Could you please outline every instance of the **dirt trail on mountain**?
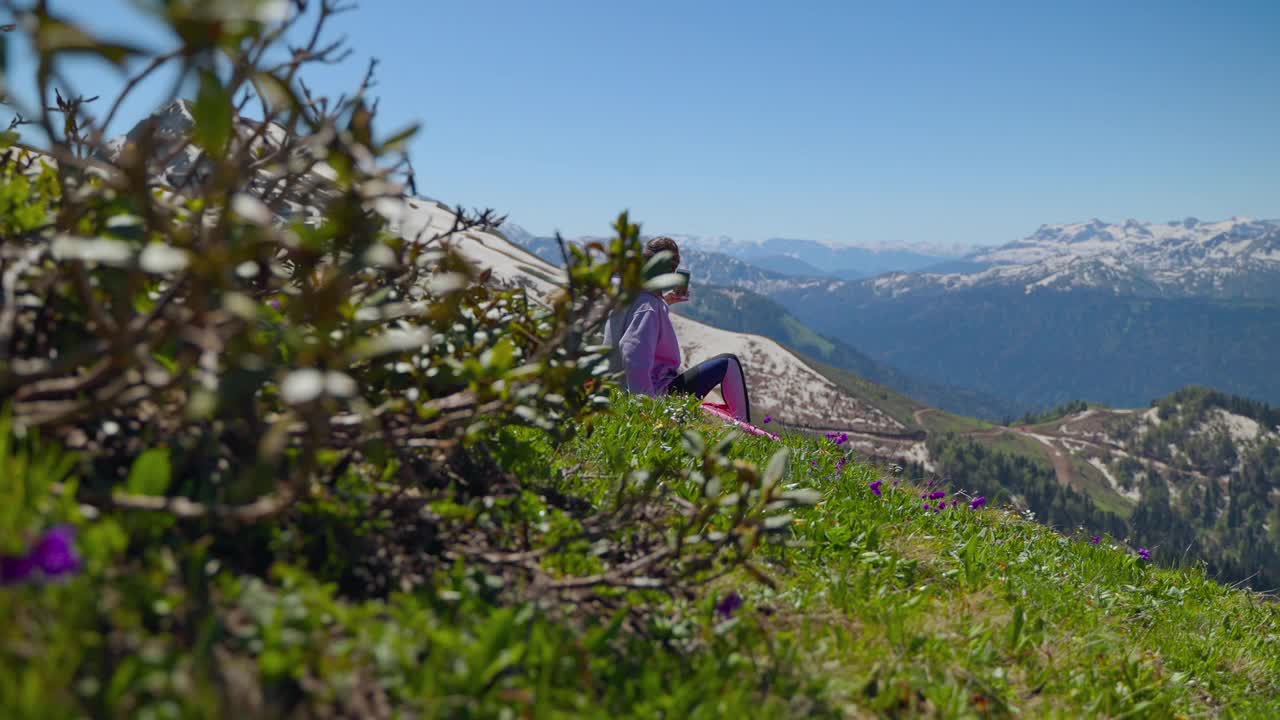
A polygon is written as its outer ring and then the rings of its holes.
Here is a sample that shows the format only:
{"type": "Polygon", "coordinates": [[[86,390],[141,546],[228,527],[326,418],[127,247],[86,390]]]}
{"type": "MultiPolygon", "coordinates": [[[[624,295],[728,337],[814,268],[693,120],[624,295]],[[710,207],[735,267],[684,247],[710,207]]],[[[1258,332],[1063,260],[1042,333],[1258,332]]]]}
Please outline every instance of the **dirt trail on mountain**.
{"type": "Polygon", "coordinates": [[[1054,442],[1051,437],[1028,432],[1016,431],[1020,434],[1033,438],[1042,444],[1047,448],[1058,482],[1069,487],[1083,488],[1078,487],[1070,458],[1064,449],[1054,442]]]}
{"type": "Polygon", "coordinates": [[[1088,446],[1103,453],[1109,453],[1127,458],[1135,458],[1157,470],[1167,473],[1189,476],[1199,479],[1207,479],[1206,475],[1197,471],[1172,466],[1158,459],[1140,455],[1136,455],[1122,445],[1110,442],[1100,442],[1075,435],[1053,432],[1043,437],[1030,433],[1022,433],[1034,437],[1045,443],[1047,438],[1054,438],[1065,440],[1088,446]]]}
{"type": "MultiPolygon", "coordinates": [[[[1077,487],[1078,485],[1069,454],[1050,437],[1006,427],[995,427],[990,429],[964,432],[959,436],[969,439],[977,440],[982,439],[994,439],[1006,434],[1025,436],[1033,438],[1045,446],[1058,482],[1071,487],[1077,487]]],[[[913,412],[914,419],[923,429],[925,426],[924,417],[935,410],[931,408],[921,408],[913,412]]]]}
{"type": "MultiPolygon", "coordinates": [[[[991,440],[1006,435],[1030,437],[1044,446],[1058,481],[1063,484],[1081,490],[1082,479],[1075,469],[1070,450],[1063,444],[1068,441],[1092,448],[1101,453],[1104,458],[1111,454],[1126,457],[1135,457],[1128,449],[1116,443],[1102,442],[1073,434],[1050,430],[1037,433],[1023,429],[999,426],[990,429],[974,430],[957,433],[959,437],[974,440],[991,440]]],[[[1201,473],[1171,466],[1157,459],[1146,457],[1138,458],[1153,469],[1166,473],[1203,478],[1201,473]]],[[[915,421],[925,433],[932,432],[927,429],[926,419],[930,414],[940,412],[933,408],[920,408],[913,411],[915,421]]]]}

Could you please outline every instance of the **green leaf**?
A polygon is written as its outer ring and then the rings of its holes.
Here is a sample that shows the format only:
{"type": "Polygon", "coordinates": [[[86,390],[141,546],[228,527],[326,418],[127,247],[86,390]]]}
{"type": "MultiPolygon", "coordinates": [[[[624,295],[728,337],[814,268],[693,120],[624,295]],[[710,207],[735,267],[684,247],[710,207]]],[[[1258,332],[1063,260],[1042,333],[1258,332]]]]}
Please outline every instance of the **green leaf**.
{"type": "Polygon", "coordinates": [[[809,488],[802,488],[789,491],[783,494],[783,498],[799,505],[814,505],[821,501],[823,497],[822,493],[817,490],[809,488]]]}
{"type": "Polygon", "coordinates": [[[416,123],[397,132],[392,135],[382,143],[382,150],[385,152],[397,151],[403,149],[403,145],[419,132],[420,126],[416,123]]]}
{"type": "Polygon", "coordinates": [[[1013,621],[1010,631],[1010,645],[1014,650],[1018,649],[1020,645],[1020,641],[1025,624],[1025,612],[1022,604],[1015,605],[1013,621]]]}
{"type": "Polygon", "coordinates": [[[766,489],[773,487],[780,481],[785,473],[790,453],[789,448],[782,448],[775,453],[770,460],[766,469],[763,480],[763,487],[766,489]]]}
{"type": "Polygon", "coordinates": [[[643,276],[650,281],[667,274],[674,274],[677,267],[677,259],[674,253],[664,250],[656,254],[645,263],[643,270],[643,276]]]}
{"type": "Polygon", "coordinates": [[[126,483],[126,489],[130,494],[160,496],[167,492],[171,481],[171,470],[170,453],[168,448],[153,448],[142,453],[134,462],[126,483]]]}
{"type": "Polygon", "coordinates": [[[197,144],[209,153],[222,154],[229,144],[233,127],[233,113],[232,98],[214,73],[206,71],[201,73],[200,86],[193,109],[194,123],[193,136],[197,144]]]}
{"type": "Polygon", "coordinates": [[[659,293],[679,287],[685,284],[685,280],[682,275],[675,273],[660,274],[645,282],[644,289],[652,292],[659,293]]]}
{"type": "Polygon", "coordinates": [[[302,103],[296,92],[280,78],[267,72],[259,72],[252,76],[252,82],[257,92],[267,103],[272,110],[281,113],[295,110],[301,107],[302,103]]]}
{"type": "Polygon", "coordinates": [[[618,611],[607,625],[589,632],[584,643],[587,650],[592,653],[598,652],[606,646],[618,632],[627,617],[626,612],[618,611]]]}
{"type": "Polygon", "coordinates": [[[774,515],[766,517],[763,523],[764,528],[769,531],[775,531],[780,530],[788,526],[793,521],[793,516],[789,514],[783,514],[779,515],[774,515]]]}
{"type": "Polygon", "coordinates": [[[705,441],[702,435],[696,431],[692,430],[684,430],[682,433],[684,446],[687,453],[692,456],[696,457],[700,457],[705,453],[706,447],[705,441]]]}
{"type": "Polygon", "coordinates": [[[48,15],[40,16],[35,38],[38,49],[43,53],[73,52],[96,55],[117,66],[121,66],[132,56],[140,54],[139,50],[128,45],[104,42],[93,36],[77,25],[48,15]]]}
{"type": "Polygon", "coordinates": [[[508,337],[504,337],[491,348],[481,353],[481,362],[484,367],[500,370],[507,370],[513,365],[515,347],[508,337]]]}

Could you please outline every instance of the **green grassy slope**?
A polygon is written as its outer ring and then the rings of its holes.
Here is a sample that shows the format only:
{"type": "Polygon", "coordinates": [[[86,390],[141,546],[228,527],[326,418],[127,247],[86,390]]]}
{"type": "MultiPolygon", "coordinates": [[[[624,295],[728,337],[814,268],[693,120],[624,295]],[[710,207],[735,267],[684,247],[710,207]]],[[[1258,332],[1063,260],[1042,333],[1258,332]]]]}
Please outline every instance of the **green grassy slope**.
{"type": "MultiPolygon", "coordinates": [[[[953,717],[1006,715],[1164,717],[1218,713],[1229,707],[1234,715],[1265,717],[1280,710],[1280,658],[1271,647],[1280,632],[1280,607],[1258,595],[1222,587],[1195,570],[1168,570],[1142,562],[1131,549],[1107,539],[1094,546],[1085,538],[1068,538],[1000,509],[924,511],[917,486],[885,479],[878,497],[868,484],[882,477],[875,468],[855,464],[836,470],[841,453],[832,443],[789,436],[784,441],[793,454],[786,482],[822,491],[824,502],[798,514],[792,546],[773,550],[766,568],[778,587],[761,586],[745,576],[726,578],[718,591],[740,590],[748,601],[737,621],[791,647],[803,675],[822,679],[824,705],[856,709],[855,714],[921,714],[953,717]]],[[[597,424],[593,435],[566,448],[557,462],[605,468],[612,462],[607,448],[640,446],[656,460],[677,452],[679,427],[662,423],[662,407],[639,401],[626,413],[597,424]]],[[[776,448],[770,441],[747,438],[736,446],[742,457],[763,463],[776,448]]],[[[724,430],[700,423],[704,431],[719,435],[724,430]]]]}
{"type": "MultiPolygon", "coordinates": [[[[85,568],[64,582],[0,588],[0,706],[11,716],[262,717],[323,714],[368,717],[948,717],[1275,717],[1280,710],[1280,606],[1262,596],[1216,584],[1198,570],[1171,570],[1143,562],[1123,544],[1062,536],[997,507],[970,509],[960,488],[922,488],[846,458],[834,443],[791,434],[778,442],[739,437],[728,450],[742,472],[756,472],[784,446],[790,457],[780,482],[791,491],[814,490],[817,504],[796,511],[783,542],[763,545],[753,561],[684,596],[648,590],[600,590],[596,598],[619,607],[610,617],[526,601],[531,589],[502,587],[502,576],[459,563],[382,598],[354,599],[285,558],[291,530],[278,537],[274,568],[261,574],[233,574],[213,561],[199,530],[123,559],[127,533],[155,536],[158,520],[114,510],[87,518],[69,498],[48,494],[33,463],[25,476],[0,472],[0,486],[22,500],[21,510],[80,525],[85,568]],[[959,504],[936,513],[923,509],[920,493],[937,490],[959,504]],[[123,664],[98,665],[107,648],[134,647],[123,664]]],[[[506,428],[499,452],[505,466],[526,485],[547,485],[591,499],[607,515],[626,477],[643,483],[645,469],[700,469],[686,447],[690,430],[712,443],[726,439],[728,427],[705,418],[692,402],[623,397],[568,444],[554,447],[532,428],[506,428]]],[[[466,507],[436,500],[423,507],[441,518],[471,512],[482,523],[537,516],[544,550],[533,556],[546,571],[576,573],[603,562],[587,545],[557,546],[566,516],[527,493],[520,501],[466,507]]],[[[338,517],[360,506],[358,487],[304,510],[315,518],[338,517]]],[[[694,499],[710,489],[666,471],[668,496],[694,499]]],[[[730,506],[736,486],[717,490],[730,506]]]]}

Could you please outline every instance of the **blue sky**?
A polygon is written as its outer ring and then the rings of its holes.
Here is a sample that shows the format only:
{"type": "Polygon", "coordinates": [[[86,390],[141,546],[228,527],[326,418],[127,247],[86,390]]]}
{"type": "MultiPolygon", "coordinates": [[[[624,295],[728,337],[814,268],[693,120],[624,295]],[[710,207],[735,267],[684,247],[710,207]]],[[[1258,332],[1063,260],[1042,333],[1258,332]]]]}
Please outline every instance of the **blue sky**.
{"type": "MultiPolygon", "coordinates": [[[[700,1],[627,3],[578,0],[407,2],[365,0],[361,9],[340,19],[356,53],[347,66],[309,77],[312,85],[335,92],[352,85],[370,54],[382,59],[378,86],[385,130],[421,119],[425,130],[412,147],[421,191],[447,202],[498,208],[535,233],[602,234],[618,211],[627,207],[652,232],[724,234],[742,238],[797,237],[847,242],[996,244],[1023,237],[1041,224],[1100,217],[1107,220],[1280,215],[1280,2],[861,2],[847,1],[745,2],[700,1]]],[[[107,32],[164,42],[119,0],[55,2],[107,32]]],[[[10,73],[21,76],[23,47],[10,48],[10,73]]],[[[128,120],[141,118],[149,98],[144,92],[128,120]]],[[[103,78],[82,69],[79,75],[100,84],[103,78]]]]}

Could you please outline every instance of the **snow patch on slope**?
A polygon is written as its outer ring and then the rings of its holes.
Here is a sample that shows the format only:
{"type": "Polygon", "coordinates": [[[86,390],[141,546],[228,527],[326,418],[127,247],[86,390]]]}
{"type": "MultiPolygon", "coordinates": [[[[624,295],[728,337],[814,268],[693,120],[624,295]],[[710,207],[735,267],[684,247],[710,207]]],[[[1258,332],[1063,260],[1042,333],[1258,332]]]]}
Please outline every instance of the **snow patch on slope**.
{"type": "MultiPolygon", "coordinates": [[[[563,271],[509,241],[497,232],[481,230],[471,230],[449,238],[449,245],[478,267],[491,270],[494,278],[502,284],[527,288],[538,295],[547,295],[562,285],[565,277],[563,271]]],[[[388,219],[389,229],[408,240],[427,243],[447,234],[454,227],[455,213],[449,208],[433,200],[384,198],[377,204],[377,211],[388,219]]]]}
{"type": "Polygon", "coordinates": [[[1225,431],[1236,444],[1255,441],[1263,431],[1261,425],[1253,419],[1232,413],[1222,408],[1214,408],[1213,417],[1198,429],[1197,433],[1205,433],[1217,431],[1225,431]]]}
{"type": "Polygon", "coordinates": [[[1087,462],[1100,472],[1104,477],[1112,489],[1117,493],[1131,500],[1138,501],[1141,499],[1141,493],[1137,488],[1136,482],[1131,489],[1125,490],[1101,458],[1095,457],[1090,457],[1087,462]]]}
{"type": "Polygon", "coordinates": [[[878,409],[853,398],[773,340],[759,336],[721,330],[673,313],[672,320],[679,338],[686,368],[722,353],[736,354],[743,364],[753,405],[774,411],[793,424],[821,427],[839,424],[851,431],[902,432],[902,425],[878,409]]]}

